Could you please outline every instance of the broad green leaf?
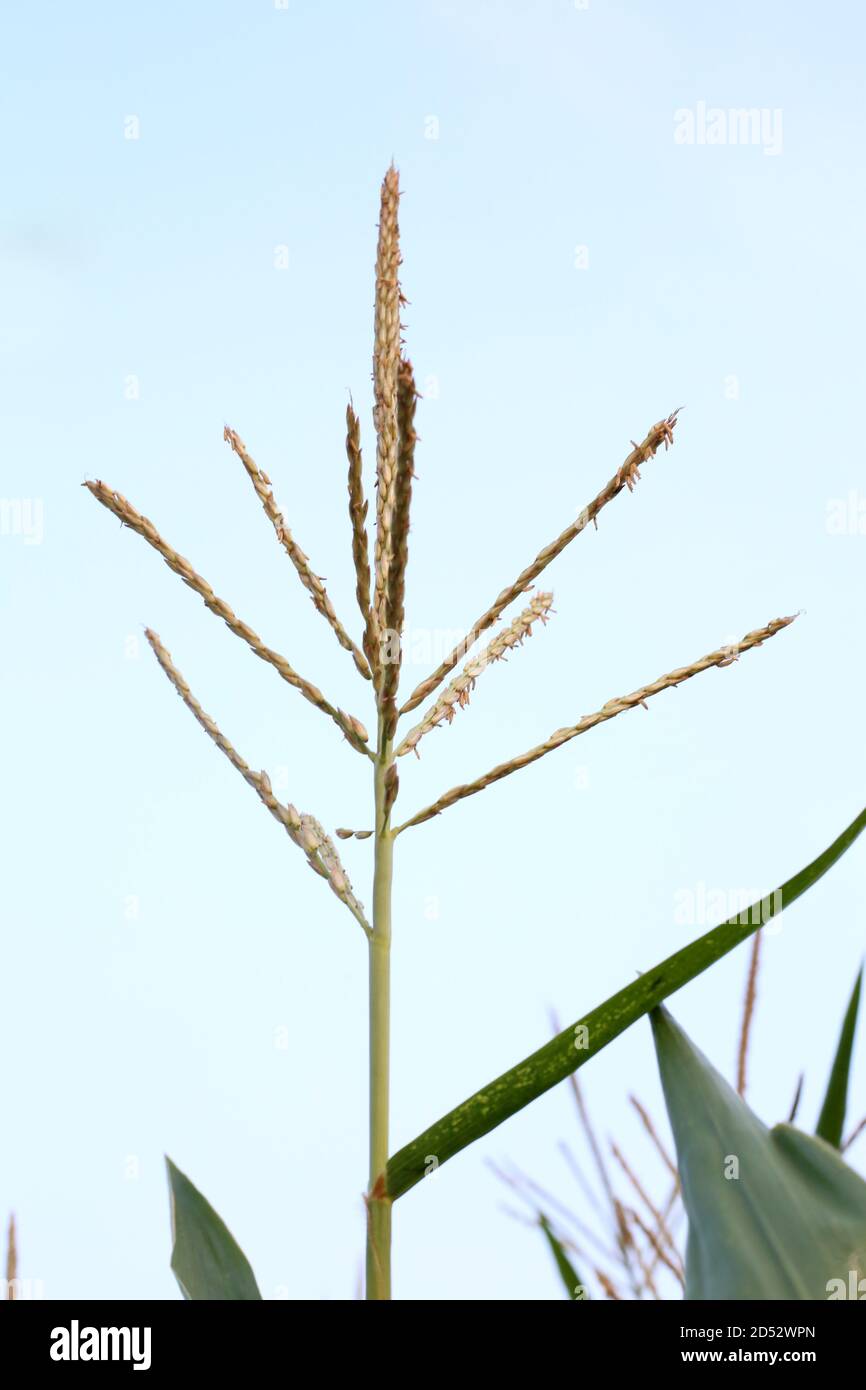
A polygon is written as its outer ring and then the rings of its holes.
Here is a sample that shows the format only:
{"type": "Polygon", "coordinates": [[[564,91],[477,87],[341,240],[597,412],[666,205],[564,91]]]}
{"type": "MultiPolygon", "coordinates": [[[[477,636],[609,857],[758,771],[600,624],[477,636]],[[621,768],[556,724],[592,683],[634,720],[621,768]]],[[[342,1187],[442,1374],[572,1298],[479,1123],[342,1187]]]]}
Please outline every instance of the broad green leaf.
{"type": "Polygon", "coordinates": [[[764,899],[715,928],[648,971],[507,1072],[489,1083],[395,1154],[388,1162],[386,1173],[387,1194],[395,1200],[423,1178],[433,1157],[442,1164],[570,1075],[644,1015],[751,936],[758,927],[781,912],[824,875],[856,839],[866,825],[865,809],[818,858],[764,899]]]}
{"type": "Polygon", "coordinates": [[[585,1299],[587,1295],[582,1281],[576,1272],[563,1245],[556,1236],[547,1218],[543,1213],[539,1213],[539,1223],[553,1255],[556,1266],[566,1290],[567,1297],[572,1301],[585,1299]]]}
{"type": "Polygon", "coordinates": [[[173,1243],[171,1266],[185,1299],[195,1301],[253,1301],[261,1298],[251,1267],[222,1220],[190,1181],[167,1157],[173,1243]]]}
{"type": "Polygon", "coordinates": [[[843,1022],[841,1033],[816,1131],[817,1135],[838,1149],[841,1145],[847,1102],[848,1084],[860,997],[863,971],[862,967],[856,981],[843,1022]]]}
{"type": "Polygon", "coordinates": [[[684,1204],[689,1218],[685,1298],[691,1300],[822,1300],[866,1296],[866,1184],[831,1146],[784,1123],[768,1129],[693,1044],[664,1008],[651,1013],[658,1063],[676,1147],[684,1204]]]}

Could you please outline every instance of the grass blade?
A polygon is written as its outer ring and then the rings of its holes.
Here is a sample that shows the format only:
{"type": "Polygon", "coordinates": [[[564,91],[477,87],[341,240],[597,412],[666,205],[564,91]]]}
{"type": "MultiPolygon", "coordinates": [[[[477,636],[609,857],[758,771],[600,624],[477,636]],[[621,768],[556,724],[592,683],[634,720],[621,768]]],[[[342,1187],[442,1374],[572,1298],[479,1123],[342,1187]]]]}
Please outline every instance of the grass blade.
{"type": "Polygon", "coordinates": [[[585,1286],[575,1270],[563,1245],[556,1236],[547,1217],[543,1213],[539,1213],[539,1224],[546,1238],[553,1256],[557,1269],[561,1277],[568,1298],[573,1301],[586,1299],[585,1286]]]}
{"type": "Polygon", "coordinates": [[[816,1130],[818,1136],[838,1149],[841,1145],[847,1102],[848,1085],[860,998],[863,972],[861,967],[846,1012],[835,1057],[833,1063],[826,1093],[816,1130]]]}
{"type": "Polygon", "coordinates": [[[185,1299],[192,1301],[254,1301],[262,1299],[251,1267],[222,1220],[186,1176],[166,1158],[170,1190],[173,1242],[171,1266],[185,1299]]]}
{"type": "Polygon", "coordinates": [[[748,938],[763,924],[789,906],[829,870],[866,827],[866,808],[824,852],[772,894],[709,932],[650,970],[447,1114],[389,1159],[386,1172],[386,1194],[394,1200],[412,1188],[427,1172],[431,1155],[441,1165],[573,1073],[631,1025],[748,938]]]}
{"type": "Polygon", "coordinates": [[[650,1014],[658,1063],[676,1146],[684,1200],[689,1219],[685,1296],[686,1300],[817,1300],[858,1297],[866,1261],[866,1184],[829,1145],[786,1124],[768,1129],[695,1046],[663,1007],[650,1014]]]}

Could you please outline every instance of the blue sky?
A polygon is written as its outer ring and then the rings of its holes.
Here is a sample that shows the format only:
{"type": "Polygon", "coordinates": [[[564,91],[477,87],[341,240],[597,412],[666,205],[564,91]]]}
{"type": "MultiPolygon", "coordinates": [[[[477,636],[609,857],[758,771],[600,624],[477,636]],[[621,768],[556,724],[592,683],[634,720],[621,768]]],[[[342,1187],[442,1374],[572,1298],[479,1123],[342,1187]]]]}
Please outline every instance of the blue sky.
{"type": "MultiPolygon", "coordinates": [[[[604,703],[784,613],[802,616],[770,644],[609,724],[399,840],[395,887],[393,1137],[396,1146],[546,1039],[550,1009],[571,1020],[712,923],[681,921],[682,894],[766,892],[820,851],[860,809],[866,775],[862,617],[866,495],[859,416],[864,383],[863,16],[850,5],[479,3],[84,5],[48,2],[4,17],[2,281],[2,707],[7,731],[0,828],[6,856],[0,1209],[17,1212],[23,1272],[53,1297],[173,1298],[163,1152],[194,1178],[244,1245],[267,1297],[353,1298],[361,1259],[366,1151],[366,961],[362,934],[183,709],[145,646],[143,626],[156,628],[202,703],[253,766],[267,768],[285,797],[331,826],[365,823],[369,777],[334,729],[229,634],[142,542],[96,505],[79,483],[100,476],[131,499],[253,627],[334,700],[369,722],[368,692],[299,587],[221,433],[227,421],[243,435],[347,623],[356,622],[345,501],[344,408],[352,391],[370,460],[372,269],[379,182],[392,156],[401,170],[406,338],[422,392],[407,620],[422,637],[465,627],[601,487],[655,420],[684,404],[676,442],[547,572],[557,614],[508,664],[488,673],[451,729],[431,734],[401,780],[407,813],[604,703]],[[727,112],[744,107],[770,113],[782,141],[732,142],[727,112]],[[683,112],[720,111],[723,142],[677,143],[683,112]]],[[[556,1144],[578,1139],[567,1088],[559,1088],[415,1189],[396,1209],[395,1290],[406,1299],[553,1299],[560,1292],[539,1238],[509,1218],[486,1160],[517,1163],[575,1207],[582,1201],[556,1144]]],[[[866,943],[863,852],[858,846],[767,940],[753,1045],[750,1099],[767,1122],[782,1117],[805,1068],[803,1123],[814,1121],[845,1002],[866,943]]],[[[663,1121],[649,1028],[640,1024],[581,1073],[601,1136],[615,1135],[651,1184],[664,1184],[627,1101],[635,1090],[663,1121]]],[[[720,1069],[732,1070],[746,960],[741,950],[672,1001],[675,1014],[720,1069]]],[[[343,851],[358,894],[369,902],[370,843],[343,851]]],[[[862,1045],[853,1080],[852,1121],[866,1110],[862,1045]]]]}

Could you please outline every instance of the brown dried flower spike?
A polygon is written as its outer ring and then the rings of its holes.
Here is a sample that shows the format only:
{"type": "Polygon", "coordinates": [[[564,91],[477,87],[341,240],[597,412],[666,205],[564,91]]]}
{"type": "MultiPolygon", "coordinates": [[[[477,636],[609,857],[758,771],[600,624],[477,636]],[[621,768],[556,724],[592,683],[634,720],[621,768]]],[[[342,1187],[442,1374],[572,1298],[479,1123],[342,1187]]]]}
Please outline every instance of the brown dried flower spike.
{"type": "Polygon", "coordinates": [[[401,757],[413,749],[418,756],[417,746],[423,735],[443,722],[451,723],[457,709],[467,707],[477,680],[483,670],[497,660],[504,660],[508,652],[522,645],[525,638],[531,635],[533,624],[538,621],[545,625],[550,617],[553,593],[542,593],[535,596],[527,608],[477,656],[467,663],[459,677],[451,682],[422,720],[409,731],[396,750],[396,756],[401,757]]]}

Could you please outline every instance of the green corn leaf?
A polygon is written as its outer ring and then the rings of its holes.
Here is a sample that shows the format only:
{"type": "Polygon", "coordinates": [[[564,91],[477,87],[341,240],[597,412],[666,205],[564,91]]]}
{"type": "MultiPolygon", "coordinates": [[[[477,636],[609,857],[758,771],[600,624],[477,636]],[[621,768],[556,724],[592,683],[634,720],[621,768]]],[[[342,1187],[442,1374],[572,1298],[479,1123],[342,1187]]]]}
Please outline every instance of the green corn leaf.
{"type": "Polygon", "coordinates": [[[862,967],[854,987],[844,1019],[824,1101],[816,1129],[817,1135],[838,1149],[841,1145],[847,1102],[848,1085],[861,991],[862,967]]]}
{"type": "Polygon", "coordinates": [[[575,1270],[563,1245],[555,1234],[548,1219],[543,1213],[538,1213],[539,1224],[546,1238],[565,1289],[567,1296],[570,1300],[583,1300],[587,1297],[585,1287],[575,1270]]]}
{"type": "Polygon", "coordinates": [[[635,1022],[753,934],[758,927],[790,905],[828,871],[866,827],[865,809],[820,856],[779,888],[774,893],[715,928],[641,976],[507,1072],[489,1083],[391,1157],[386,1168],[386,1192],[393,1199],[399,1198],[426,1175],[432,1157],[442,1164],[570,1075],[635,1022]]]}
{"type": "Polygon", "coordinates": [[[222,1220],[190,1181],[167,1157],[173,1242],[171,1266],[185,1299],[193,1301],[253,1301],[261,1298],[251,1267],[222,1220]]]}
{"type": "Polygon", "coordinates": [[[691,1300],[819,1300],[866,1297],[866,1184],[829,1145],[784,1123],[769,1130],[711,1065],[665,1010],[660,1008],[650,1014],[665,1098],[675,1140],[684,1204],[689,1218],[685,1298],[691,1300]]]}

